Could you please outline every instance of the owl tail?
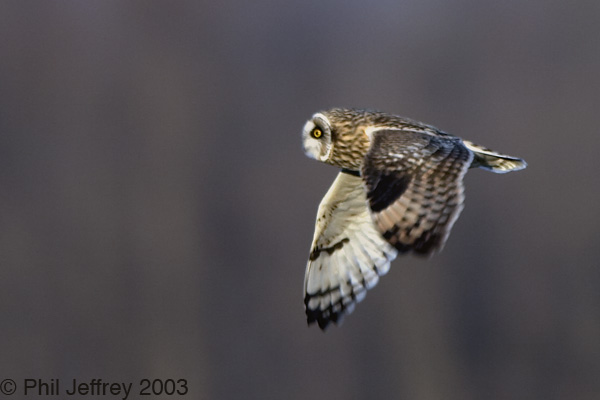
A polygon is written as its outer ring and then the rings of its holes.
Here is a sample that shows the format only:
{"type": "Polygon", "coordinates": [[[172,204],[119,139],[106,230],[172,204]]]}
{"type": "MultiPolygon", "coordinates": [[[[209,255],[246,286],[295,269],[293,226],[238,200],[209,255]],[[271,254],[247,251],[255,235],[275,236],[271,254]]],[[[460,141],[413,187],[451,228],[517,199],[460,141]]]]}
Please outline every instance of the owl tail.
{"type": "Polygon", "coordinates": [[[513,171],[517,171],[525,168],[527,164],[523,159],[501,154],[492,150],[465,140],[462,140],[466,147],[474,153],[474,158],[470,168],[477,167],[497,173],[505,173],[513,171]]]}

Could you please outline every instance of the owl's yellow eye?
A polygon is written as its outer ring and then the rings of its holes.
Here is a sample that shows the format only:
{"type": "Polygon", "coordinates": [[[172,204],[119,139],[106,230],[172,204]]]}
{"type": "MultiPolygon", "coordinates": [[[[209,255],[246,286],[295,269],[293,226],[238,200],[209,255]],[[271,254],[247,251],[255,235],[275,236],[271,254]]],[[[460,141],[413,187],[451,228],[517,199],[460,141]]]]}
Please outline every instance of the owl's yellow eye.
{"type": "Polygon", "coordinates": [[[315,128],[314,130],[313,128],[312,135],[313,137],[318,139],[319,138],[322,136],[322,132],[319,128],[315,128]]]}

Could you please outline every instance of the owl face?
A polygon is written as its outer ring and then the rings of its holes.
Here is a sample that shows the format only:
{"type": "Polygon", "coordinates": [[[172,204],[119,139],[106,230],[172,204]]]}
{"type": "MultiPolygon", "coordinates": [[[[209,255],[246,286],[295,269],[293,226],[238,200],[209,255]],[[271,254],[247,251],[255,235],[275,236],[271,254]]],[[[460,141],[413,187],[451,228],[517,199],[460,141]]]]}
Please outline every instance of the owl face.
{"type": "Polygon", "coordinates": [[[332,127],[327,117],[321,113],[317,113],[309,120],[304,125],[302,137],[305,154],[309,157],[322,162],[327,162],[331,154],[333,148],[332,137],[332,127]]]}
{"type": "Polygon", "coordinates": [[[322,162],[343,168],[358,170],[368,149],[369,139],[364,130],[371,126],[370,115],[367,111],[337,108],[314,114],[310,120],[305,124],[303,131],[303,146],[307,156],[322,162]]]}

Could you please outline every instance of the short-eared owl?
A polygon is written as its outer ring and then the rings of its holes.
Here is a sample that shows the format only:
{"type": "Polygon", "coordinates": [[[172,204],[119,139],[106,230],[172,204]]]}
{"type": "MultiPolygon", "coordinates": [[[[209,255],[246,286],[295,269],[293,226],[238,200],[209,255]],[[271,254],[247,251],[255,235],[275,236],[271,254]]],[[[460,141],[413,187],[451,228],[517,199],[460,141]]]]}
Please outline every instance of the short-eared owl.
{"type": "Polygon", "coordinates": [[[304,289],[304,300],[308,323],[317,322],[322,330],[332,321],[338,324],[344,315],[352,312],[353,308],[389,269],[391,261],[400,253],[412,251],[423,256],[442,249],[452,227],[463,207],[463,177],[469,168],[477,167],[498,173],[520,170],[526,167],[525,160],[501,154],[446,133],[432,126],[401,117],[374,111],[336,108],[314,114],[303,128],[303,146],[307,156],[340,168],[340,172],[319,206],[314,237],[305,274],[304,289]]]}

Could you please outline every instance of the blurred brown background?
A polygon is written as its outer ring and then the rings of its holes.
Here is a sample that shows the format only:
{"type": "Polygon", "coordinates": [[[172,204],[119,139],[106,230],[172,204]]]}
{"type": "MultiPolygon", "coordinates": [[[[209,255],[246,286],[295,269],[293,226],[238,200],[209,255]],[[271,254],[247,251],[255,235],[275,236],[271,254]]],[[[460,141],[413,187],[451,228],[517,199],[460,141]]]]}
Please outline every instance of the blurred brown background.
{"type": "Polygon", "coordinates": [[[0,14],[0,378],[50,378],[136,382],[143,378],[188,378],[190,390],[187,399],[598,399],[600,388],[600,189],[597,175],[600,140],[600,3],[596,1],[506,1],[447,0],[293,2],[225,0],[221,1],[1,1],[0,14]],[[391,270],[343,324],[325,332],[306,326],[302,300],[302,282],[318,204],[337,171],[303,156],[300,129],[313,112],[334,106],[370,107],[407,116],[528,161],[528,170],[502,176],[475,169],[466,176],[467,204],[443,252],[428,260],[409,256],[396,259],[391,270]]]}

